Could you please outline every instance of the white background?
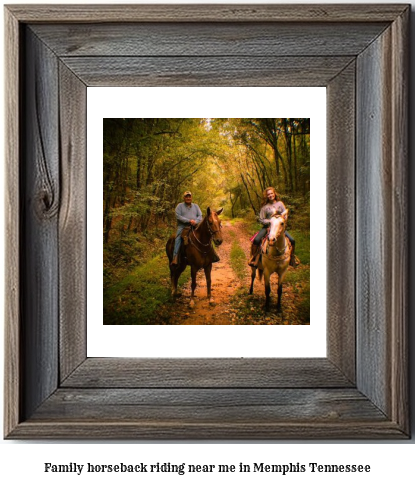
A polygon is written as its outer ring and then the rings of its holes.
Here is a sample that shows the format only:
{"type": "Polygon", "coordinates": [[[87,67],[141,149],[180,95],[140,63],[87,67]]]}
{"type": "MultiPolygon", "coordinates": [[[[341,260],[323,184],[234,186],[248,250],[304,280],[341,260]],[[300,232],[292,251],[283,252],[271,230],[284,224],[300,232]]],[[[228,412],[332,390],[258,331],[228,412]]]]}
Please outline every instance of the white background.
{"type": "Polygon", "coordinates": [[[326,357],[326,278],[325,263],[321,266],[321,256],[325,256],[326,161],[326,130],[325,123],[326,89],[322,87],[301,88],[287,87],[240,87],[236,88],[222,87],[111,87],[97,88],[87,88],[87,161],[87,199],[87,276],[95,278],[87,280],[88,311],[87,324],[87,354],[91,357],[326,357]],[[102,215],[103,118],[113,118],[156,117],[160,118],[179,117],[193,118],[206,117],[288,117],[311,118],[311,180],[310,184],[311,202],[311,222],[310,263],[311,275],[310,284],[311,294],[310,325],[246,325],[224,326],[220,324],[206,326],[178,325],[123,325],[103,324],[102,221],[97,215],[102,215]]]}
{"type": "MultiPolygon", "coordinates": [[[[251,486],[255,483],[263,487],[288,486],[300,486],[311,483],[320,487],[341,487],[377,485],[388,486],[406,484],[411,487],[414,483],[413,461],[415,457],[415,441],[401,442],[329,442],[314,443],[310,442],[210,443],[172,442],[168,443],[134,442],[129,443],[59,442],[38,442],[0,441],[0,485],[57,487],[74,486],[89,487],[95,482],[104,487],[122,483],[124,487],[159,486],[167,484],[172,487],[178,486],[231,486],[236,483],[241,486],[251,486]],[[154,464],[158,462],[212,464],[248,464],[264,462],[270,464],[307,463],[316,462],[322,464],[345,463],[371,464],[371,474],[313,474],[309,472],[285,475],[252,473],[248,474],[187,474],[183,476],[172,474],[123,475],[119,474],[108,475],[44,474],[43,469],[45,461],[60,464],[76,463],[85,464],[89,462],[96,464],[125,463],[139,463],[154,464]]],[[[414,219],[411,215],[410,241],[414,243],[414,219]]],[[[411,101],[411,122],[413,127],[415,102],[411,101]]],[[[412,40],[411,62],[414,67],[414,41],[412,40]]],[[[3,199],[0,197],[0,216],[3,217],[3,199]]],[[[0,289],[0,300],[3,309],[3,289],[0,289]]],[[[411,188],[415,187],[414,177],[411,172],[411,188]]],[[[411,342],[411,352],[415,351],[413,336],[411,342]]],[[[412,67],[412,94],[415,77],[412,67]]],[[[0,373],[3,378],[3,365],[1,360],[0,373]]],[[[367,0],[364,3],[387,3],[367,0]]],[[[320,3],[341,3],[331,0],[320,3]]],[[[3,354],[3,344],[0,343],[0,354],[3,354]]],[[[227,3],[255,3],[239,1],[232,2],[227,3]]],[[[101,0],[93,3],[111,3],[101,0]]],[[[1,130],[1,140],[4,145],[3,134],[1,130]]],[[[302,0],[297,3],[312,3],[302,0]]],[[[6,3],[20,3],[12,0],[6,3]]],[[[415,403],[413,393],[411,404],[415,403]]],[[[162,3],[175,3],[166,0],[162,3]]],[[[256,3],[268,3],[264,0],[256,3]]],[[[4,246],[1,240],[1,252],[4,246]]],[[[413,273],[411,269],[411,285],[413,273]]],[[[414,23],[412,15],[412,29],[414,23]]],[[[412,0],[412,9],[415,4],[412,0]]]]}

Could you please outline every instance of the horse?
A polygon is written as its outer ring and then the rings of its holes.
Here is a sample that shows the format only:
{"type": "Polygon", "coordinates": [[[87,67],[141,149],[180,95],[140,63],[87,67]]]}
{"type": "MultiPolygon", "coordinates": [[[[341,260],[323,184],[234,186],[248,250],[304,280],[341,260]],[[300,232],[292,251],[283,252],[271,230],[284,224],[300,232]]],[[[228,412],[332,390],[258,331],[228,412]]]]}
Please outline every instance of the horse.
{"type": "MultiPolygon", "coordinates": [[[[191,268],[191,298],[190,305],[192,309],[194,305],[194,294],[196,287],[196,276],[198,271],[203,268],[205,274],[207,286],[207,297],[210,304],[214,303],[211,297],[211,275],[213,256],[212,239],[216,246],[220,246],[223,242],[221,224],[219,217],[223,210],[213,211],[208,206],[206,215],[196,228],[191,228],[188,235],[188,244],[183,248],[183,243],[179,252],[179,262],[177,266],[170,266],[171,285],[172,295],[174,298],[178,295],[177,291],[178,279],[188,264],[191,268]]],[[[170,265],[172,261],[175,239],[174,235],[169,238],[166,247],[166,251],[170,265]]]]}
{"type": "MultiPolygon", "coordinates": [[[[259,278],[261,282],[263,274],[265,281],[265,293],[266,297],[265,306],[265,310],[269,312],[271,286],[270,288],[270,276],[274,273],[278,273],[278,293],[277,312],[280,313],[281,309],[282,284],[291,259],[291,244],[289,240],[285,235],[288,213],[288,209],[281,214],[274,214],[270,220],[270,228],[269,233],[262,247],[261,254],[261,261],[258,266],[259,278]]],[[[256,275],[256,268],[253,267],[251,273],[251,284],[249,294],[253,294],[253,288],[256,275]]]]}

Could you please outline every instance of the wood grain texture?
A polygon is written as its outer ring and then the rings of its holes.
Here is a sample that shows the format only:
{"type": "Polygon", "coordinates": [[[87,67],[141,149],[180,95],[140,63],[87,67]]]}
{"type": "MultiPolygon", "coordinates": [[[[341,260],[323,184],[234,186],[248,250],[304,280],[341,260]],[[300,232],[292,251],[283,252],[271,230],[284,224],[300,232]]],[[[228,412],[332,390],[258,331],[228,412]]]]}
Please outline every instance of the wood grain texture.
{"type": "Polygon", "coordinates": [[[391,81],[392,112],[391,119],[392,199],[393,231],[392,278],[391,287],[392,293],[391,316],[391,413],[391,418],[402,426],[404,430],[409,431],[409,403],[408,380],[409,365],[408,312],[409,255],[408,202],[408,185],[409,167],[405,162],[409,161],[408,149],[409,145],[409,82],[408,78],[409,68],[409,34],[410,12],[406,10],[391,26],[391,40],[394,47],[392,52],[391,81]]]}
{"type": "Polygon", "coordinates": [[[141,422],[86,421],[74,422],[28,421],[21,424],[11,434],[10,439],[73,439],[100,440],[104,439],[121,440],[175,440],[209,440],[213,441],[222,440],[306,440],[379,440],[402,440],[406,438],[395,423],[388,421],[361,421],[340,423],[320,422],[279,422],[259,423],[254,420],[246,423],[210,422],[201,424],[193,422],[190,419],[184,422],[165,422],[155,423],[150,420],[141,422]]]}
{"type": "Polygon", "coordinates": [[[11,141],[7,154],[8,169],[7,219],[18,218],[18,222],[8,222],[11,289],[8,296],[8,323],[6,331],[6,411],[5,434],[6,438],[209,439],[403,439],[409,436],[407,381],[407,71],[408,6],[254,6],[128,6],[68,6],[7,7],[8,62],[8,86],[14,99],[7,102],[11,141]],[[229,85],[261,83],[261,68],[264,72],[263,84],[280,85],[296,75],[304,65],[311,81],[328,87],[329,215],[334,219],[356,220],[354,258],[350,242],[343,243],[339,223],[329,223],[329,256],[334,262],[329,268],[328,359],[272,360],[165,360],[85,358],[84,275],[77,282],[76,275],[82,272],[84,225],[82,210],[84,199],[83,181],[75,176],[84,170],[85,85],[104,85],[116,77],[119,83],[174,85],[182,82],[203,84],[210,68],[218,85],[221,74],[229,85]],[[289,22],[293,37],[319,29],[326,24],[326,34],[312,42],[314,57],[292,56],[298,47],[292,40],[289,54],[272,58],[268,53],[282,43],[261,37],[254,24],[259,23],[272,35],[274,22],[289,22]],[[144,39],[134,47],[122,34],[103,42],[95,34],[121,20],[148,23],[141,32],[162,31],[170,34],[153,48],[144,39]],[[200,57],[172,57],[190,43],[176,38],[184,28],[179,22],[198,27],[207,46],[200,57]],[[351,40],[327,46],[343,28],[350,21],[360,40],[367,25],[369,34],[360,52],[349,57],[351,40]],[[91,32],[88,25],[80,25],[58,45],[70,55],[63,58],[46,46],[55,39],[61,23],[99,24],[91,32]],[[339,258],[344,252],[356,270],[356,310],[354,314],[352,291],[353,273],[339,258]],[[140,55],[152,48],[159,58],[124,58],[124,54],[135,49],[140,55]],[[86,50],[102,52],[106,44],[114,50],[114,57],[84,56],[86,50]],[[353,202],[344,214],[335,207],[349,198],[353,202]],[[244,44],[251,56],[232,56],[244,44]],[[351,165],[355,145],[355,187],[351,165]],[[322,52],[336,52],[341,54],[329,60],[322,52]],[[215,54],[222,51],[228,68],[215,54]],[[249,36],[244,40],[245,23],[249,24],[249,36]],[[241,25],[239,34],[229,22],[241,25]],[[177,39],[177,48],[171,48],[171,38],[177,39]],[[164,24],[154,30],[154,21],[164,24]],[[50,26],[55,35],[45,35],[50,26]],[[95,36],[97,48],[89,41],[95,36]],[[71,275],[71,259],[76,261],[71,275]],[[208,26],[218,34],[207,32],[208,26]]]}
{"type": "Polygon", "coordinates": [[[357,169],[358,173],[357,186],[357,235],[360,236],[357,242],[357,256],[358,342],[357,359],[359,364],[358,385],[386,414],[391,415],[391,379],[392,333],[394,321],[393,308],[394,292],[392,284],[394,252],[404,251],[404,247],[397,243],[401,239],[402,223],[402,207],[396,209],[397,213],[395,221],[393,195],[394,191],[393,176],[395,169],[400,173],[402,160],[394,161],[392,157],[394,138],[393,120],[394,102],[384,103],[391,98],[393,81],[392,68],[391,28],[378,41],[370,46],[361,56],[358,61],[357,82],[359,86],[357,108],[360,115],[357,130],[357,169]],[[374,354],[368,355],[364,352],[370,346],[374,354]]]}
{"type": "Polygon", "coordinates": [[[405,436],[395,423],[388,421],[362,421],[338,423],[322,422],[296,422],[288,423],[283,420],[279,422],[259,423],[255,421],[243,423],[218,421],[201,424],[190,420],[175,422],[170,421],[155,423],[151,419],[140,422],[100,421],[93,420],[76,422],[28,421],[21,424],[11,433],[9,439],[73,439],[100,440],[104,439],[121,440],[175,440],[247,440],[251,441],[256,440],[337,440],[341,439],[356,440],[404,440],[405,436]]]}
{"type": "Polygon", "coordinates": [[[359,364],[358,387],[389,416],[400,423],[407,430],[408,409],[407,372],[408,368],[407,347],[407,296],[405,292],[408,286],[407,171],[408,126],[407,77],[407,39],[403,32],[407,32],[408,17],[405,13],[377,42],[372,44],[358,60],[358,108],[359,118],[357,146],[358,189],[357,198],[358,219],[357,226],[357,254],[358,339],[357,359],[359,364]],[[370,347],[373,353],[369,355],[365,352],[370,347]]]}
{"type": "Polygon", "coordinates": [[[20,341],[20,329],[19,325],[21,320],[20,299],[20,209],[19,179],[20,169],[20,121],[18,116],[19,112],[19,83],[20,79],[19,66],[20,49],[19,42],[19,29],[18,22],[6,10],[5,15],[5,47],[8,54],[5,59],[5,91],[8,95],[5,99],[6,120],[5,125],[5,181],[5,259],[6,264],[5,269],[5,353],[4,362],[5,370],[4,393],[5,402],[4,413],[4,431],[5,435],[18,425],[20,418],[19,407],[22,401],[21,396],[22,382],[20,364],[21,352],[20,341]]]}
{"type": "Polygon", "coordinates": [[[352,421],[385,421],[389,420],[372,403],[354,388],[332,389],[243,389],[210,388],[184,389],[72,389],[63,388],[50,398],[45,401],[31,418],[37,421],[86,421],[96,418],[120,422],[154,422],[154,424],[168,422],[191,422],[195,424],[217,423],[221,422],[239,424],[256,422],[260,424],[269,424],[273,422],[304,423],[314,421],[340,425],[352,421]],[[66,406],[62,412],[62,405],[66,406]]]}
{"type": "Polygon", "coordinates": [[[355,149],[354,145],[355,135],[355,62],[352,62],[327,85],[327,129],[329,136],[327,144],[327,317],[327,345],[328,357],[353,383],[356,379],[355,336],[356,321],[355,298],[355,244],[356,240],[355,227],[355,149]]]}
{"type": "Polygon", "coordinates": [[[59,372],[61,381],[71,373],[86,357],[86,272],[85,268],[86,240],[86,117],[85,110],[87,92],[86,85],[60,62],[59,67],[60,147],[61,197],[58,225],[59,271],[59,319],[60,365],[59,372]]]}
{"type": "Polygon", "coordinates": [[[388,113],[384,113],[383,108],[387,88],[390,94],[390,77],[386,77],[384,62],[389,64],[390,58],[384,59],[384,51],[391,37],[389,31],[383,38],[369,47],[358,60],[357,71],[358,94],[357,101],[358,118],[357,133],[357,166],[358,170],[357,189],[357,233],[360,237],[357,243],[357,299],[358,347],[357,351],[358,373],[357,383],[361,390],[376,402],[385,413],[390,412],[387,386],[388,381],[387,361],[389,360],[388,347],[390,340],[389,328],[391,291],[387,293],[391,278],[390,257],[390,229],[385,227],[387,216],[391,214],[391,174],[390,159],[385,158],[382,145],[383,139],[387,140],[390,123],[390,106],[387,106],[388,113]],[[370,343],[373,353],[369,356],[365,351],[370,343]]]}
{"type": "Polygon", "coordinates": [[[39,5],[34,6],[22,5],[10,5],[6,7],[20,22],[33,23],[45,22],[49,23],[68,22],[82,23],[87,22],[96,22],[100,23],[117,22],[123,23],[136,22],[256,22],[262,21],[269,22],[283,21],[288,22],[365,22],[369,19],[373,22],[392,22],[409,7],[405,4],[323,5],[264,5],[148,5],[81,5],[46,5],[39,5]]]}
{"type": "Polygon", "coordinates": [[[36,38],[30,32],[26,32],[25,77],[31,82],[26,84],[26,108],[24,113],[25,129],[24,142],[25,146],[24,161],[22,167],[22,191],[24,196],[22,203],[22,243],[26,244],[22,247],[21,259],[23,272],[21,276],[22,291],[23,351],[24,385],[24,416],[31,415],[41,402],[55,390],[58,384],[58,321],[59,307],[58,284],[58,250],[57,246],[58,232],[58,214],[60,198],[59,185],[60,174],[59,169],[59,91],[57,58],[36,38]]]}
{"type": "Polygon", "coordinates": [[[81,56],[183,56],[187,57],[198,56],[234,56],[356,56],[372,42],[388,27],[388,23],[343,23],[339,24],[323,23],[250,23],[215,24],[211,23],[189,23],[104,24],[78,24],[32,25],[33,32],[60,57],[81,56]]]}
{"type": "Polygon", "coordinates": [[[62,62],[89,86],[325,86],[354,59],[348,56],[332,57],[239,57],[233,57],[231,63],[227,57],[143,57],[63,57],[62,62]]]}
{"type": "Polygon", "coordinates": [[[72,388],[90,387],[97,388],[144,388],[212,388],[216,387],[227,388],[287,388],[291,386],[297,388],[348,387],[353,385],[339,369],[334,366],[326,359],[206,359],[169,359],[89,358],[61,385],[72,388]]]}
{"type": "Polygon", "coordinates": [[[110,391],[88,390],[69,390],[59,391],[36,412],[36,417],[19,425],[10,438],[23,439],[27,438],[120,439],[151,440],[186,439],[220,440],[257,439],[401,439],[405,437],[397,425],[389,420],[365,398],[355,390],[302,390],[285,392],[281,390],[209,390],[183,391],[170,389],[166,391],[156,389],[142,392],[123,390],[110,391]]]}

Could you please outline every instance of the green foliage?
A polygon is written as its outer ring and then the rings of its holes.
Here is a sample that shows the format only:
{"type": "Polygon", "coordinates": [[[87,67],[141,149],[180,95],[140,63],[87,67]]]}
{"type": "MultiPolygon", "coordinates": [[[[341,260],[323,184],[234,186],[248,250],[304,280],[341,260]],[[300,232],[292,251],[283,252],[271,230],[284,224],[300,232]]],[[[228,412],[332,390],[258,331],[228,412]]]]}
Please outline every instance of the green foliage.
{"type": "Polygon", "coordinates": [[[309,119],[277,119],[265,118],[263,119],[216,119],[212,125],[227,142],[227,150],[223,149],[220,160],[228,175],[225,192],[229,195],[232,216],[237,215],[238,209],[252,208],[254,213],[258,213],[261,203],[264,189],[270,186],[277,188],[278,192],[287,193],[291,195],[306,195],[309,190],[310,176],[309,166],[310,156],[310,132],[309,119]]]}
{"type": "Polygon", "coordinates": [[[298,296],[297,308],[297,312],[300,320],[299,323],[303,323],[305,324],[310,322],[310,270],[309,266],[304,266],[302,265],[297,268],[290,268],[285,277],[285,283],[292,285],[293,292],[298,296]]]}
{"type": "Polygon", "coordinates": [[[230,257],[231,265],[233,270],[240,280],[242,280],[246,277],[247,271],[247,266],[245,253],[235,238],[235,234],[231,232],[230,234],[233,239],[231,248],[230,257]]]}
{"type": "Polygon", "coordinates": [[[257,219],[252,216],[251,217],[247,222],[247,228],[249,232],[249,235],[252,236],[256,234],[262,227],[262,226],[258,221],[257,219]]]}
{"type": "MultiPolygon", "coordinates": [[[[240,287],[230,299],[230,308],[236,315],[236,322],[241,325],[248,324],[270,324],[277,325],[282,324],[286,325],[293,324],[310,324],[310,294],[309,283],[295,279],[293,284],[291,281],[285,281],[283,286],[282,306],[283,310],[281,314],[272,309],[268,313],[264,309],[265,295],[259,294],[247,295],[246,287],[240,287]],[[295,304],[291,297],[295,297],[295,304]]],[[[275,306],[276,296],[276,290],[272,289],[271,294],[273,301],[273,306],[275,306]]],[[[291,271],[286,275],[291,274],[291,271]]]]}
{"type": "Polygon", "coordinates": [[[132,233],[122,232],[112,239],[108,243],[104,243],[104,253],[103,257],[104,271],[104,289],[108,288],[121,279],[136,266],[149,260],[159,255],[165,255],[165,245],[172,232],[167,226],[161,226],[157,229],[153,229],[143,233],[132,233]]]}
{"type": "Polygon", "coordinates": [[[286,283],[290,283],[295,285],[297,283],[309,282],[310,276],[310,268],[307,266],[298,266],[300,267],[294,268],[290,267],[285,276],[284,280],[286,283]]]}
{"type": "Polygon", "coordinates": [[[299,304],[298,305],[298,312],[300,319],[301,323],[305,324],[310,323],[310,286],[309,282],[305,283],[302,289],[302,298],[299,304]]]}
{"type": "Polygon", "coordinates": [[[108,287],[123,278],[132,268],[162,252],[168,235],[175,227],[174,209],[181,200],[184,189],[192,191],[194,200],[205,214],[207,206],[217,209],[224,206],[224,216],[246,220],[252,236],[260,227],[255,219],[260,207],[264,188],[275,185],[290,213],[288,228],[297,242],[297,252],[302,262],[309,262],[306,234],[309,230],[310,128],[308,119],[205,119],[177,118],[151,119],[137,118],[133,119],[104,119],[104,183],[103,192],[104,286],[108,287]]]}
{"type": "MultiPolygon", "coordinates": [[[[118,325],[125,324],[141,325],[154,324],[158,324],[157,314],[161,306],[171,301],[170,281],[168,263],[165,256],[158,256],[135,268],[130,273],[118,282],[104,291],[104,323],[110,325],[114,324],[118,325]]],[[[179,283],[180,286],[189,279],[190,272],[188,268],[180,278],[179,283]]]]}
{"type": "Polygon", "coordinates": [[[310,263],[310,233],[305,231],[301,231],[299,228],[294,230],[292,234],[295,239],[296,245],[295,252],[299,259],[302,264],[309,265],[310,263]]]}

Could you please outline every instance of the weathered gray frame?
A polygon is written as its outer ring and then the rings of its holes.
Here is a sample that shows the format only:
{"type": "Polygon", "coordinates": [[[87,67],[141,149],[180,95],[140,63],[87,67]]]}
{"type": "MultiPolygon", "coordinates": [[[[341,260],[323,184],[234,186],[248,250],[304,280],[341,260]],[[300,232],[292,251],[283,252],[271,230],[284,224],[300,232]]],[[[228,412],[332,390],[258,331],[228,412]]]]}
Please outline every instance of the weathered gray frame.
{"type": "Polygon", "coordinates": [[[5,420],[4,434],[7,439],[47,438],[164,439],[330,439],[351,438],[406,439],[409,435],[407,332],[408,264],[407,222],[408,72],[408,5],[146,5],[51,5],[23,6],[6,6],[7,174],[7,273],[5,420]],[[328,113],[328,233],[327,359],[111,359],[86,357],[85,197],[85,122],[86,86],[110,85],[190,85],[318,85],[327,87],[328,113]]]}

